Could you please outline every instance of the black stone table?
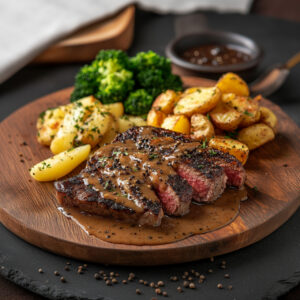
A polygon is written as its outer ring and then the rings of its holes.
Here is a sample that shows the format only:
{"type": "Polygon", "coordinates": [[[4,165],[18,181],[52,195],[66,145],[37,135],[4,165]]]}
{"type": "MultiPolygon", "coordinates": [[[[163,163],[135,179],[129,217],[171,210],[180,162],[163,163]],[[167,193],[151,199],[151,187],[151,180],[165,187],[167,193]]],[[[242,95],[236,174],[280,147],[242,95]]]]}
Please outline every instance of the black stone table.
{"type": "MultiPolygon", "coordinates": [[[[274,299],[288,292],[300,282],[300,209],[292,218],[278,230],[260,242],[235,252],[215,258],[213,262],[206,260],[178,265],[142,268],[132,267],[104,266],[89,263],[82,275],[77,273],[77,267],[86,263],[54,255],[32,246],[15,236],[0,225],[0,274],[23,287],[51,299],[149,299],[155,297],[160,299],[164,296],[156,296],[153,288],[139,283],[140,279],[150,282],[164,281],[165,286],[160,289],[167,292],[170,299],[223,299],[274,299]],[[181,277],[185,271],[191,273],[191,269],[205,275],[206,278],[202,284],[195,280],[196,289],[183,288],[181,277]],[[120,274],[119,283],[108,287],[103,281],[94,279],[94,273],[101,270],[106,273],[113,272],[120,274]],[[120,283],[120,281],[127,278],[130,271],[136,274],[134,281],[127,284],[120,283]],[[170,276],[179,276],[180,282],[170,282],[170,276]],[[70,262],[70,271],[65,271],[66,262],[70,262]],[[175,289],[180,285],[184,292],[180,293],[175,289]],[[226,261],[226,269],[222,268],[222,260],[226,261]],[[66,279],[65,284],[59,280],[61,276],[66,279]],[[136,289],[140,289],[142,295],[136,295],[136,289]],[[223,285],[223,289],[216,288],[218,283],[223,285]],[[55,276],[53,271],[58,271],[60,276],[55,276]],[[227,272],[231,278],[223,278],[227,272]],[[43,273],[38,272],[39,267],[43,269],[43,273]],[[232,290],[227,289],[232,284],[232,290]]],[[[210,28],[234,31],[253,37],[263,48],[265,55],[261,68],[286,60],[300,49],[300,24],[252,15],[244,16],[233,14],[221,15],[214,13],[206,13],[210,28]]],[[[81,65],[69,64],[70,65],[29,66],[20,71],[16,75],[0,86],[0,121],[17,108],[43,95],[72,85],[74,76],[81,65]]],[[[137,11],[135,39],[129,54],[151,49],[163,55],[167,43],[174,35],[174,15],[163,16],[152,13],[137,11]]],[[[280,105],[299,125],[300,123],[300,67],[295,67],[285,85],[269,99],[280,105]]],[[[21,296],[5,294],[5,288],[0,293],[0,299],[26,299],[21,296]]]]}

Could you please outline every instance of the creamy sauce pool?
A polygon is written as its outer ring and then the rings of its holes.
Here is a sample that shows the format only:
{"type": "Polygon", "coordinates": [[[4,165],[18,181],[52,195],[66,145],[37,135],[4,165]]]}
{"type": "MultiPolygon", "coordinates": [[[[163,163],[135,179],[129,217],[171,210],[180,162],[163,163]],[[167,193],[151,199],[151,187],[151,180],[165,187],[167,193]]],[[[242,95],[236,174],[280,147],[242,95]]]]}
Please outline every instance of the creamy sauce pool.
{"type": "Polygon", "coordinates": [[[247,197],[247,193],[246,189],[240,190],[227,189],[219,199],[214,204],[204,205],[192,204],[188,214],[181,217],[170,217],[164,216],[160,227],[141,226],[130,224],[116,220],[111,217],[104,217],[93,215],[83,212],[76,208],[70,208],[60,207],[59,210],[80,225],[87,233],[107,242],[123,244],[140,245],[154,245],[170,243],[184,239],[192,235],[204,233],[218,229],[232,222],[238,214],[241,201],[247,197]]]}

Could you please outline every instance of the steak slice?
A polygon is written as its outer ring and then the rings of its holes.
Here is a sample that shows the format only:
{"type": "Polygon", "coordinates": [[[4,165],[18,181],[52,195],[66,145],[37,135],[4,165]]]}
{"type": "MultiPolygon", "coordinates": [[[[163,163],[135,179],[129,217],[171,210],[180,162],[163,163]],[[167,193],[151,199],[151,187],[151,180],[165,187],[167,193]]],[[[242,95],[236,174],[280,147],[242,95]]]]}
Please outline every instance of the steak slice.
{"type": "Polygon", "coordinates": [[[93,214],[104,216],[112,216],[117,219],[124,220],[131,223],[136,223],[141,225],[145,224],[155,226],[159,226],[162,218],[164,214],[161,207],[160,202],[147,201],[147,199],[143,199],[144,205],[142,206],[126,205],[126,201],[116,201],[116,197],[112,197],[102,192],[97,191],[93,185],[89,184],[85,184],[85,179],[82,175],[78,175],[69,179],[55,182],[55,187],[57,191],[57,197],[61,205],[69,207],[77,207],[81,210],[93,214]]]}

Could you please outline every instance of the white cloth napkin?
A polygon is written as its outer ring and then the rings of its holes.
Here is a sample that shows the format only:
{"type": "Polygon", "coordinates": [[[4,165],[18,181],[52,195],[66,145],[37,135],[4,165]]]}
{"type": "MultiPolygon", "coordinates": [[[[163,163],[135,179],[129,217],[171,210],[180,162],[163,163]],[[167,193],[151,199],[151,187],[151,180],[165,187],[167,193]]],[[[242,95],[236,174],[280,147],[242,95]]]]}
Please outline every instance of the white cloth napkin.
{"type": "Polygon", "coordinates": [[[191,12],[197,9],[210,9],[222,12],[234,12],[247,13],[253,0],[136,0],[38,0],[0,0],[0,84],[28,63],[39,54],[50,46],[64,37],[79,29],[79,28],[113,14],[128,5],[135,3],[142,8],[162,13],[184,13],[191,12]]]}

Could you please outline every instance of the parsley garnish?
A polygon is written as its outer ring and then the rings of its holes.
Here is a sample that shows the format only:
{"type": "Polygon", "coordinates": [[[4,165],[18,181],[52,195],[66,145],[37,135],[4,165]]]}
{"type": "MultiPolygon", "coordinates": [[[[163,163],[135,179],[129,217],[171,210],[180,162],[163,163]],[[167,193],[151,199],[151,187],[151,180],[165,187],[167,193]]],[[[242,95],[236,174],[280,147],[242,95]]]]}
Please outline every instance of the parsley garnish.
{"type": "Polygon", "coordinates": [[[253,114],[249,112],[246,110],[245,109],[244,114],[248,116],[253,116],[253,114]]]}

